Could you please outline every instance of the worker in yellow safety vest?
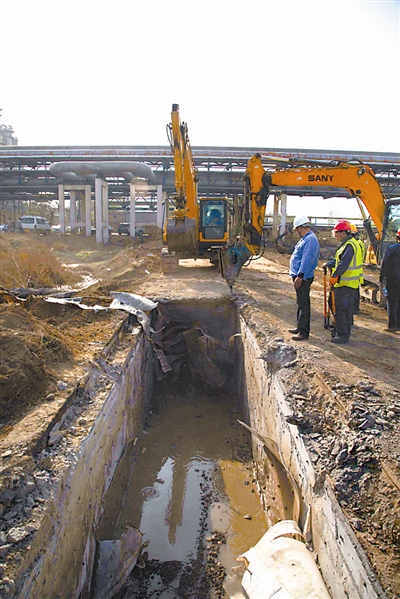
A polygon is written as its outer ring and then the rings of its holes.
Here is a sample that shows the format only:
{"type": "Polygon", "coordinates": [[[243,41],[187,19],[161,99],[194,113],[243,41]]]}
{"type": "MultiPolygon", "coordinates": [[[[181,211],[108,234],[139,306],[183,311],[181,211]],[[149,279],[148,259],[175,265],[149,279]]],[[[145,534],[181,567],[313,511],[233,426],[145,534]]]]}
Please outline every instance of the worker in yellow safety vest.
{"type": "MultiPolygon", "coordinates": [[[[365,248],[364,243],[360,237],[359,231],[354,223],[350,223],[350,227],[351,235],[360,246],[362,253],[362,258],[363,264],[365,261],[365,248]]],[[[364,284],[363,267],[361,270],[361,274],[355,302],[354,311],[354,315],[360,311],[360,286],[364,284]]]]}
{"type": "Polygon", "coordinates": [[[330,281],[334,291],[335,301],[335,324],[336,330],[334,335],[331,340],[333,343],[342,344],[349,342],[353,320],[354,307],[363,267],[363,254],[359,243],[352,237],[350,223],[345,220],[340,220],[336,224],[333,230],[336,239],[340,244],[336,250],[334,267],[332,271],[330,281]]]}

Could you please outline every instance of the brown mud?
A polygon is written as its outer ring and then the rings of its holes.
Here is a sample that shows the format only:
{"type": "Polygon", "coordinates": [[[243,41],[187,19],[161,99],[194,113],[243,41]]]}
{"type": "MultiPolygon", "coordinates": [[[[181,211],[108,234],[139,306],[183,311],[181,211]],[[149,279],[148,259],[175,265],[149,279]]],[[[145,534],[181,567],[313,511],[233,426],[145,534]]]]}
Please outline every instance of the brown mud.
{"type": "Polygon", "coordinates": [[[118,515],[115,509],[116,502],[121,494],[121,488],[107,492],[106,512],[98,534],[103,538],[119,538],[127,525],[137,527],[143,535],[143,541],[148,543],[143,564],[135,569],[117,598],[142,599],[163,596],[174,598],[195,597],[207,599],[212,591],[216,599],[226,599],[223,583],[225,577],[236,564],[235,558],[259,540],[260,531],[266,531],[266,521],[252,468],[251,444],[248,432],[238,424],[237,419],[243,418],[234,397],[223,393],[206,395],[202,385],[190,380],[172,386],[158,385],[146,423],[145,434],[140,443],[133,473],[126,488],[122,493],[124,500],[118,515]]]}

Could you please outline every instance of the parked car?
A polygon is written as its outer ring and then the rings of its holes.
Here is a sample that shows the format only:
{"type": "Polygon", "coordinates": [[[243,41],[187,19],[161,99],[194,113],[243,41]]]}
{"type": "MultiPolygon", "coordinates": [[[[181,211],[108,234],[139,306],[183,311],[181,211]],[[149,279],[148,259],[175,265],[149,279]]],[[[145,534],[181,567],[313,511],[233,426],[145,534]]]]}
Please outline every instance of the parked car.
{"type": "MultiPolygon", "coordinates": [[[[119,235],[124,235],[122,234],[130,235],[130,223],[123,222],[125,223],[121,223],[118,225],[118,229],[117,231],[119,235]]],[[[136,227],[135,225],[135,236],[141,237],[146,233],[146,229],[145,226],[141,225],[137,225],[136,227]]]]}
{"type": "MultiPolygon", "coordinates": [[[[94,235],[96,234],[96,229],[95,227],[91,227],[91,234],[94,235]]],[[[110,236],[113,231],[113,227],[111,226],[108,227],[109,231],[109,234],[110,236]]]]}
{"type": "Polygon", "coordinates": [[[24,230],[31,230],[41,232],[46,235],[50,233],[51,229],[50,224],[45,218],[37,216],[30,216],[26,215],[21,217],[18,222],[18,227],[20,227],[24,230]]]}
{"type": "MultiPolygon", "coordinates": [[[[59,234],[61,228],[59,224],[57,225],[55,225],[51,226],[51,231],[54,233],[59,234]]],[[[71,232],[71,228],[70,226],[66,226],[65,228],[65,232],[67,233],[71,232]]]]}

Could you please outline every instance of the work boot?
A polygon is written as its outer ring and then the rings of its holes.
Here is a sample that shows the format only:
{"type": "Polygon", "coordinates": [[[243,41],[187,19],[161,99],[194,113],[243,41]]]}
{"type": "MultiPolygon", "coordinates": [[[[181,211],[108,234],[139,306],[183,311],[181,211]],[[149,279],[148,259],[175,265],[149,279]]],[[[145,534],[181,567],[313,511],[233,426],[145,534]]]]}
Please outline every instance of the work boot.
{"type": "Polygon", "coordinates": [[[300,332],[290,338],[293,340],[298,341],[303,341],[308,339],[308,336],[305,335],[300,332]]]}
{"type": "Polygon", "coordinates": [[[349,343],[349,339],[335,335],[331,340],[331,342],[338,344],[345,344],[349,343]]]}
{"type": "Polygon", "coordinates": [[[288,329],[288,332],[294,335],[298,334],[298,332],[299,332],[297,328],[295,329],[288,329]]]}
{"type": "Polygon", "coordinates": [[[397,329],[393,327],[388,327],[384,329],[385,331],[393,333],[396,333],[398,329],[397,329]]]}

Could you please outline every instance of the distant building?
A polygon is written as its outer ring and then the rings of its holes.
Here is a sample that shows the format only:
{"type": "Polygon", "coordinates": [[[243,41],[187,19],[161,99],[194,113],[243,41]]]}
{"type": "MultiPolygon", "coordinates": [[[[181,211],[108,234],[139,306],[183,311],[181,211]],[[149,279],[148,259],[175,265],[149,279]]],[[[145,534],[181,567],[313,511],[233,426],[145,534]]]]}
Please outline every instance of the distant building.
{"type": "Polygon", "coordinates": [[[13,127],[2,124],[0,126],[0,146],[5,146],[9,145],[13,146],[18,145],[18,139],[13,135],[14,133],[13,127]]]}

